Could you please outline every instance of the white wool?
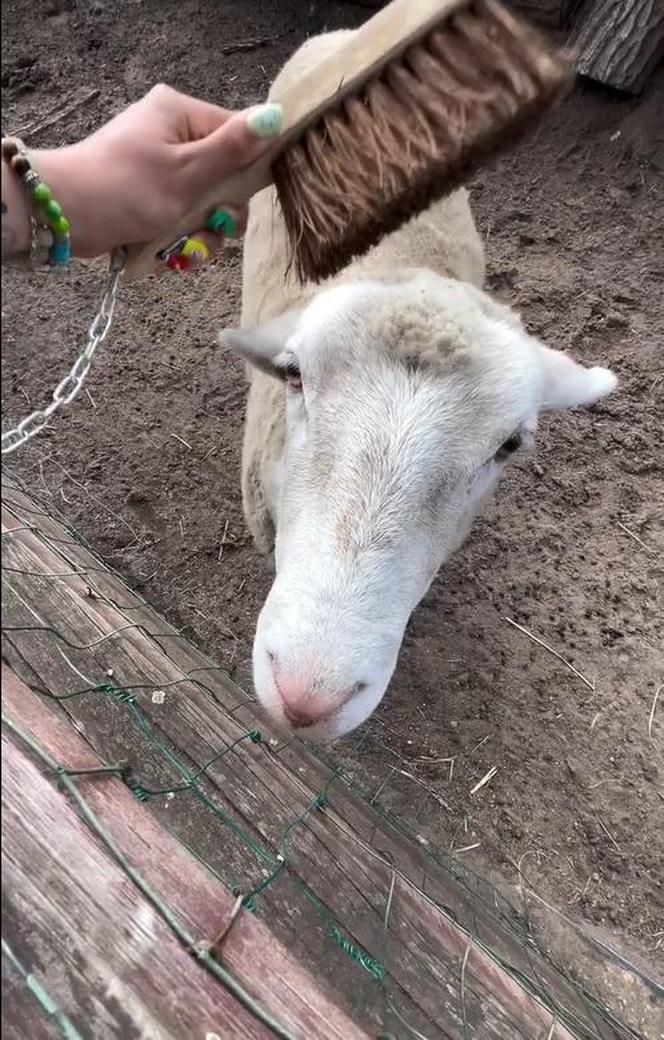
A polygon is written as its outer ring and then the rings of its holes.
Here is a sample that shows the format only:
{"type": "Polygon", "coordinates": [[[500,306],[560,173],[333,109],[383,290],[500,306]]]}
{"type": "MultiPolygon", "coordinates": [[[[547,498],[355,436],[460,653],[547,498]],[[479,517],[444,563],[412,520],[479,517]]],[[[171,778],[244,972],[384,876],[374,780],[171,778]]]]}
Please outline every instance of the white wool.
{"type": "MultiPolygon", "coordinates": [[[[225,333],[224,340],[251,361],[242,465],[243,503],[247,522],[258,547],[265,553],[276,546],[277,577],[259,619],[254,649],[254,677],[258,696],[277,721],[300,728],[315,741],[333,738],[358,726],[378,704],[390,682],[407,619],[440,567],[463,541],[482,503],[499,479],[515,435],[527,445],[532,439],[539,410],[591,403],[615,387],[615,377],[604,369],[585,369],[528,335],[516,314],[483,293],[484,253],[464,189],[456,192],[383,240],[375,249],[323,286],[299,286],[289,272],[285,231],[272,188],[252,200],[245,244],[241,333],[225,333]],[[269,375],[274,365],[297,364],[302,375],[302,392],[269,375]]],[[[309,40],[284,67],[272,89],[280,90],[336,48],[347,33],[337,32],[309,40]]]]}

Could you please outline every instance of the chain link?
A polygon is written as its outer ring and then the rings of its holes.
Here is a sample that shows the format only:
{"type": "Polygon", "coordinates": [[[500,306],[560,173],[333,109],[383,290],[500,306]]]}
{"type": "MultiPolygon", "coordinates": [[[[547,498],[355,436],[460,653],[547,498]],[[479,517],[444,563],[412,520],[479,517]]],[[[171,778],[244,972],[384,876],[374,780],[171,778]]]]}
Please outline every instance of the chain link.
{"type": "Polygon", "coordinates": [[[106,289],[98,312],[89,329],[86,344],[76,360],[69,374],[63,378],[54,391],[51,402],[43,409],[37,410],[25,418],[14,428],[2,433],[2,455],[9,454],[25,443],[44,428],[56,410],[71,403],[80,390],[91,366],[92,360],[97,349],[109,333],[113,319],[121,276],[125,265],[126,253],[123,249],[113,253],[106,289]]]}

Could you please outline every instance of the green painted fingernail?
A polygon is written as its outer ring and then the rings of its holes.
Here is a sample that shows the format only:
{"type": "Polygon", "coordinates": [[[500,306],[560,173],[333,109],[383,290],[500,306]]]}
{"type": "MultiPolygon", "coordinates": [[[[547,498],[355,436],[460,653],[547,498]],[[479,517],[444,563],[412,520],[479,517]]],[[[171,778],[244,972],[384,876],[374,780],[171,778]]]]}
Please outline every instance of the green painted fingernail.
{"type": "Polygon", "coordinates": [[[229,238],[233,233],[236,226],[236,221],[232,215],[226,210],[221,208],[217,208],[210,213],[205,222],[205,228],[210,231],[217,234],[222,234],[229,238]]]}
{"type": "Polygon", "coordinates": [[[283,111],[281,105],[274,103],[268,103],[257,107],[252,111],[248,117],[247,123],[250,130],[254,135],[260,138],[269,138],[277,136],[281,132],[283,125],[283,111]]]}

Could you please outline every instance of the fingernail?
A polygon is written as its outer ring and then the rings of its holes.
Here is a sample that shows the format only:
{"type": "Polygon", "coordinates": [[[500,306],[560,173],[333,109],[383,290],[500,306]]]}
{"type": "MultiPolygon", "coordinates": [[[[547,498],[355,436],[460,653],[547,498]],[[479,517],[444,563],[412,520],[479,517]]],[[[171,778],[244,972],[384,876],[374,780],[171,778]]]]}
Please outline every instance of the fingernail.
{"type": "Polygon", "coordinates": [[[268,103],[255,107],[248,116],[247,123],[250,130],[255,136],[261,138],[269,138],[277,136],[281,132],[283,125],[283,111],[281,105],[274,103],[268,103]]]}
{"type": "Polygon", "coordinates": [[[216,234],[222,234],[227,237],[232,236],[237,223],[236,219],[229,210],[222,208],[215,208],[208,216],[205,222],[205,229],[216,234]]]}
{"type": "Polygon", "coordinates": [[[201,239],[193,237],[188,237],[182,248],[180,255],[188,258],[193,261],[205,262],[209,257],[209,251],[207,245],[201,239]]]}
{"type": "Polygon", "coordinates": [[[190,267],[190,261],[188,257],[172,254],[167,258],[166,263],[167,268],[184,272],[190,267]]]}

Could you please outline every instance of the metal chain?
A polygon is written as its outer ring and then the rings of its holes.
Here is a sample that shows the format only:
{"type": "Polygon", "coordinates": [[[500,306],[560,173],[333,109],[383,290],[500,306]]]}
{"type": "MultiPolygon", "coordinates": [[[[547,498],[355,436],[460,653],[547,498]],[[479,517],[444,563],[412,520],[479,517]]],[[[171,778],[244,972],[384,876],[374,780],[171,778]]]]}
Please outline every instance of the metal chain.
{"type": "Polygon", "coordinates": [[[14,428],[2,433],[2,455],[9,454],[25,443],[43,429],[58,408],[70,404],[81,388],[90,368],[96,350],[106,337],[112,324],[121,276],[125,266],[126,254],[125,250],[117,250],[112,256],[110,270],[104,295],[98,312],[89,329],[86,344],[76,360],[70,372],[58,385],[53,393],[51,402],[43,409],[37,410],[25,418],[14,428]]]}

